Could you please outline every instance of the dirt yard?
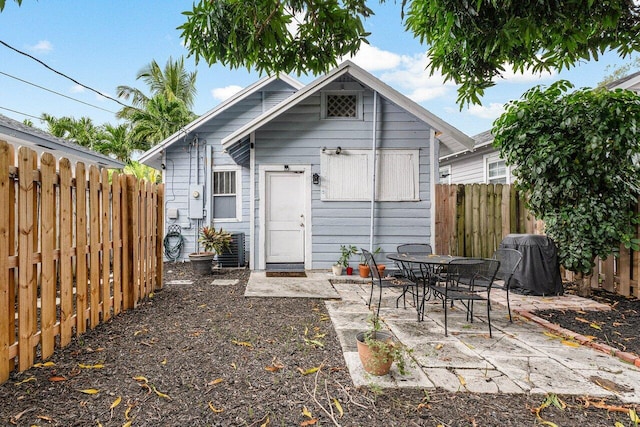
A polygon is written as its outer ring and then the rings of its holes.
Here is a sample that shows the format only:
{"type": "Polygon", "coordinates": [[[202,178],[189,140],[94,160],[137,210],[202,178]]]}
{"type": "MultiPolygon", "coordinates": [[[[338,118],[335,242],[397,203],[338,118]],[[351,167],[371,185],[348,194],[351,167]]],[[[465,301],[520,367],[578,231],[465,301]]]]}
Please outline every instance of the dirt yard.
{"type": "MultiPolygon", "coordinates": [[[[56,351],[50,362],[21,373],[14,373],[8,382],[0,386],[0,424],[24,426],[356,426],[531,426],[549,422],[561,427],[581,426],[633,426],[627,407],[615,401],[603,402],[582,397],[531,395],[493,395],[445,392],[441,390],[383,390],[354,388],[345,365],[340,346],[324,305],[321,300],[250,298],[243,297],[248,271],[231,270],[207,277],[192,277],[189,264],[166,264],[165,279],[194,279],[194,284],[168,285],[134,310],[129,311],[77,339],[67,348],[56,351]],[[211,286],[213,278],[238,278],[239,284],[231,286],[211,286]]],[[[607,336],[625,345],[627,351],[637,350],[637,320],[625,308],[624,315],[630,326],[618,326],[607,336]]],[[[591,318],[585,314],[547,315],[558,321],[578,316],[603,326],[620,322],[609,317],[591,318]]],[[[633,310],[637,316],[638,302],[633,300],[633,310]]]]}

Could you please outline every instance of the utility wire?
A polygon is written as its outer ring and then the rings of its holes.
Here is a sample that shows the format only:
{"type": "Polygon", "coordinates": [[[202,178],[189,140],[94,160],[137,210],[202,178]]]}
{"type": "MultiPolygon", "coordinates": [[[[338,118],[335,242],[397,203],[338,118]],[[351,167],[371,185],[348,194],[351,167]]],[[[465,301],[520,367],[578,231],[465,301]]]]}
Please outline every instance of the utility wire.
{"type": "Polygon", "coordinates": [[[33,118],[39,120],[41,120],[41,117],[39,117],[29,114],[25,113],[15,110],[0,106],[0,109],[8,111],[25,116],[33,118]]]}
{"type": "Polygon", "coordinates": [[[55,94],[63,97],[80,103],[100,110],[111,113],[116,114],[116,112],[94,105],[72,97],[66,95],[47,88],[28,81],[22,79],[12,75],[0,71],[0,74],[14,79],[24,83],[55,94]]]}
{"type": "Polygon", "coordinates": [[[124,107],[135,108],[125,104],[118,100],[95,89],[89,86],[83,84],[69,76],[61,72],[56,70],[37,58],[12,46],[8,44],[2,40],[0,40],[0,44],[1,44],[10,49],[35,61],[51,71],[77,84],[78,85],[112,101],[113,101],[124,107]]]}

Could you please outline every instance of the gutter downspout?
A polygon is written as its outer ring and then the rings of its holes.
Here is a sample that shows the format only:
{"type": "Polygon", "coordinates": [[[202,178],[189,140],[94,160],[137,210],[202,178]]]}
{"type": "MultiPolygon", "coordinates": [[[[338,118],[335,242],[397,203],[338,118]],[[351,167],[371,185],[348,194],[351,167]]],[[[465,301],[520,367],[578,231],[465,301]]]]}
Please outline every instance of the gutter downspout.
{"type": "Polygon", "coordinates": [[[373,106],[372,133],[372,190],[371,195],[370,218],[370,237],[369,248],[370,252],[373,252],[374,228],[375,204],[376,184],[376,159],[377,137],[377,106],[378,92],[374,90],[373,106]]]}
{"type": "Polygon", "coordinates": [[[435,135],[435,130],[431,128],[430,137],[430,153],[432,166],[430,176],[430,243],[436,251],[436,241],[435,237],[436,231],[436,185],[439,180],[439,145],[436,140],[435,135]]]}

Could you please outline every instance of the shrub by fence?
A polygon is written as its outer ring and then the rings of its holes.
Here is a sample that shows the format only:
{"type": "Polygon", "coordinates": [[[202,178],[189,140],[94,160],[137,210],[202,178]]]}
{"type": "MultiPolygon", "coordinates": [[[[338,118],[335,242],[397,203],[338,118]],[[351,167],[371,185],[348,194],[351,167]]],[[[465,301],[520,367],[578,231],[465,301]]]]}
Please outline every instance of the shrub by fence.
{"type": "MultiPolygon", "coordinates": [[[[435,252],[464,256],[490,257],[506,235],[512,233],[541,234],[545,228],[543,222],[535,219],[527,210],[523,199],[518,194],[513,186],[500,184],[456,184],[452,185],[438,184],[436,188],[436,211],[435,252]]],[[[620,246],[620,257],[610,257],[605,260],[598,259],[591,278],[592,288],[601,287],[609,291],[623,295],[640,297],[640,291],[637,280],[640,264],[640,254],[620,246]]],[[[569,272],[565,272],[565,278],[572,281],[573,275],[569,272]]],[[[640,229],[635,233],[640,236],[640,229]]]]}
{"type": "Polygon", "coordinates": [[[34,365],[37,355],[44,361],[53,354],[55,347],[69,345],[74,334],[79,335],[125,310],[134,308],[138,302],[162,286],[162,241],[164,218],[164,186],[148,183],[132,176],[115,173],[109,178],[107,170],[78,163],[74,168],[68,159],[58,161],[49,153],[43,153],[38,164],[36,152],[24,147],[19,148],[16,162],[13,146],[0,140],[0,383],[6,381],[13,369],[25,370],[34,365]]]}

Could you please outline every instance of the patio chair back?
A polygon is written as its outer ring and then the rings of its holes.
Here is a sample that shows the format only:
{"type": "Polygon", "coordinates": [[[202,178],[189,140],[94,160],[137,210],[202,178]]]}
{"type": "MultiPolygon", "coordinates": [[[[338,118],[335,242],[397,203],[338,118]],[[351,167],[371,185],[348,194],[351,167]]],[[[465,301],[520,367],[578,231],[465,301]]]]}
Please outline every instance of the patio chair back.
{"type": "Polygon", "coordinates": [[[504,248],[495,250],[493,258],[500,261],[500,267],[496,275],[496,279],[503,282],[494,287],[506,290],[507,304],[510,322],[512,322],[512,317],[510,305],[510,299],[509,295],[512,279],[515,272],[522,260],[522,253],[516,249],[504,248]]]}

